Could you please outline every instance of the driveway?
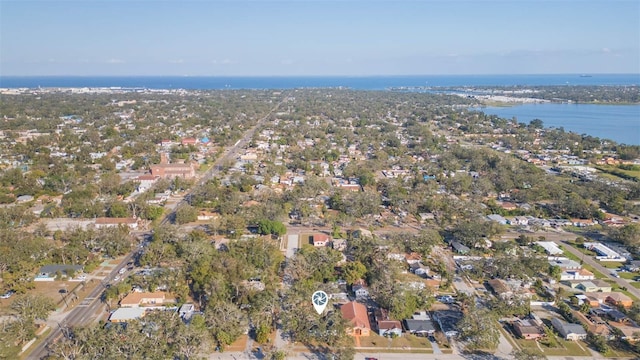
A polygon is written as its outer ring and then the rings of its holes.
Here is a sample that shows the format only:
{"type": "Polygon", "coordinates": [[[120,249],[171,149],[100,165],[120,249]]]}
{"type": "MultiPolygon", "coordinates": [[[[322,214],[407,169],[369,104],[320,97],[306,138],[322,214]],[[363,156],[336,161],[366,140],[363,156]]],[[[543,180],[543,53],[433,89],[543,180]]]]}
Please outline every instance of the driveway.
{"type": "Polygon", "coordinates": [[[299,245],[299,235],[297,234],[288,234],[287,237],[286,258],[293,258],[297,249],[298,249],[299,245]]]}

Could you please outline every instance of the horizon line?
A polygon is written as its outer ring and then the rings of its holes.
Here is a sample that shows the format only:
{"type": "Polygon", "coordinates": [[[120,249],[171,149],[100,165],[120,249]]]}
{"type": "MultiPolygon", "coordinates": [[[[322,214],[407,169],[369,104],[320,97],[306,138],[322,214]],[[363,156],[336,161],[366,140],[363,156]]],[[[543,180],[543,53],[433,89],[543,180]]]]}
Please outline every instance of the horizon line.
{"type": "Polygon", "coordinates": [[[354,78],[363,77],[407,77],[430,76],[530,76],[553,75],[574,75],[578,76],[583,75],[635,75],[640,76],[640,73],[626,72],[597,73],[593,72],[578,72],[576,73],[477,73],[455,74],[364,74],[358,75],[336,74],[327,74],[321,75],[317,74],[275,75],[180,75],[174,74],[170,75],[164,74],[142,75],[130,74],[125,75],[109,74],[99,74],[77,75],[70,74],[50,75],[4,75],[0,74],[0,78],[6,78],[51,77],[178,77],[182,78],[195,77],[221,77],[219,78],[232,77],[261,78],[294,77],[350,77],[354,78]]]}

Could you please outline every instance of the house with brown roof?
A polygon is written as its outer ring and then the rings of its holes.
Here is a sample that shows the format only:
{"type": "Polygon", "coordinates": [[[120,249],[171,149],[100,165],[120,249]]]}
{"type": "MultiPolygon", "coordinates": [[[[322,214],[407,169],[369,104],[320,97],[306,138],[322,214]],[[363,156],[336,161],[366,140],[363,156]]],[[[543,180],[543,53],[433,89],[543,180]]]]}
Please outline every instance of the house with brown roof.
{"type": "Polygon", "coordinates": [[[605,300],[609,304],[617,306],[621,306],[625,308],[630,308],[633,304],[633,300],[628,296],[622,293],[618,292],[611,292],[605,300]]]}
{"type": "Polygon", "coordinates": [[[541,338],[545,336],[545,333],[541,327],[536,324],[533,320],[529,319],[519,319],[511,323],[515,333],[520,337],[527,340],[533,340],[541,338]]]}
{"type": "Polygon", "coordinates": [[[633,304],[633,300],[625,294],[617,292],[594,292],[590,293],[584,293],[590,300],[590,305],[593,301],[591,299],[595,299],[599,305],[604,304],[608,304],[616,306],[621,306],[625,308],[630,308],[633,304]]]}
{"type": "Polygon", "coordinates": [[[499,279],[492,279],[487,281],[487,284],[490,286],[494,293],[502,299],[506,299],[510,298],[514,295],[513,291],[509,288],[505,282],[499,279]]]}
{"type": "Polygon", "coordinates": [[[342,305],[340,309],[343,317],[345,319],[350,323],[346,330],[347,334],[353,336],[369,336],[371,331],[371,327],[368,314],[365,305],[353,301],[342,305]]]}
{"type": "Polygon", "coordinates": [[[181,144],[184,145],[196,145],[197,143],[197,139],[193,138],[184,138],[181,140],[181,144]]]}
{"type": "Polygon", "coordinates": [[[175,304],[175,299],[171,297],[166,293],[161,291],[157,291],[155,292],[131,292],[120,301],[120,306],[123,307],[133,308],[138,307],[145,307],[162,306],[168,304],[175,304]]]}
{"type": "Polygon", "coordinates": [[[611,336],[611,332],[609,328],[603,320],[597,316],[593,315],[588,316],[578,311],[572,310],[572,313],[576,319],[580,321],[586,328],[588,332],[597,335],[603,336],[609,340],[611,336]]]}
{"type": "Polygon", "coordinates": [[[389,315],[387,310],[379,308],[374,312],[375,320],[377,324],[378,332],[379,336],[402,336],[402,325],[400,321],[390,319],[389,315]]]}
{"type": "Polygon", "coordinates": [[[517,205],[513,203],[504,201],[506,202],[504,202],[499,203],[499,204],[501,208],[508,211],[515,210],[517,209],[517,205]]]}
{"type": "Polygon", "coordinates": [[[169,164],[163,163],[164,164],[151,165],[150,167],[152,176],[157,176],[161,178],[166,178],[170,179],[178,177],[187,179],[194,178],[196,174],[194,165],[190,163],[173,163],[169,164]]]}
{"type": "Polygon", "coordinates": [[[407,264],[411,265],[412,264],[416,264],[420,262],[422,258],[423,257],[419,254],[415,252],[411,252],[413,253],[408,253],[404,255],[404,258],[407,263],[407,264]]]}
{"type": "Polygon", "coordinates": [[[632,325],[610,321],[609,324],[611,327],[615,328],[623,334],[621,338],[629,342],[637,342],[640,338],[640,328],[632,325]]]}

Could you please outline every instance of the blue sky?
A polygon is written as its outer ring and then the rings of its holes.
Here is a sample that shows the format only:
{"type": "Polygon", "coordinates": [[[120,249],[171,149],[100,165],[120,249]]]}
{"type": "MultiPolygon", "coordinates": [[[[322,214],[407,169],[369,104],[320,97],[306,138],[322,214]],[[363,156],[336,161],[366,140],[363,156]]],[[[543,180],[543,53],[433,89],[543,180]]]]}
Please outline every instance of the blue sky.
{"type": "Polygon", "coordinates": [[[0,0],[0,75],[262,75],[393,75],[416,74],[525,74],[548,73],[640,73],[640,2],[633,0],[577,1],[478,0],[474,1],[441,0],[337,1],[211,1],[49,0],[0,0]]]}

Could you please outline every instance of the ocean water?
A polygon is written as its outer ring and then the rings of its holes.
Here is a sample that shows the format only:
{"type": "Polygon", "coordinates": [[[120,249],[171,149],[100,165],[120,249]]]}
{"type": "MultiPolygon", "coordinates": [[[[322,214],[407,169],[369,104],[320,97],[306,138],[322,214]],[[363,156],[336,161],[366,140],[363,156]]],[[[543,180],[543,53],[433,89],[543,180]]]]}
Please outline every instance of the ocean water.
{"type": "Polygon", "coordinates": [[[0,88],[75,87],[115,87],[161,89],[285,89],[307,87],[317,88],[342,87],[360,90],[383,90],[392,87],[453,86],[500,86],[527,85],[531,86],[542,85],[640,85],[640,74],[596,74],[586,77],[575,74],[554,74],[552,75],[431,75],[409,76],[363,76],[359,77],[333,76],[243,77],[149,76],[107,77],[85,76],[0,76],[0,88]]]}
{"type": "Polygon", "coordinates": [[[518,122],[528,123],[532,120],[537,118],[543,121],[545,127],[562,127],[567,131],[571,131],[580,134],[587,134],[601,138],[631,145],[640,145],[640,105],[610,105],[588,104],[544,103],[540,104],[525,104],[507,107],[486,107],[477,109],[489,114],[493,114],[508,119],[516,117],[518,122]]]}

